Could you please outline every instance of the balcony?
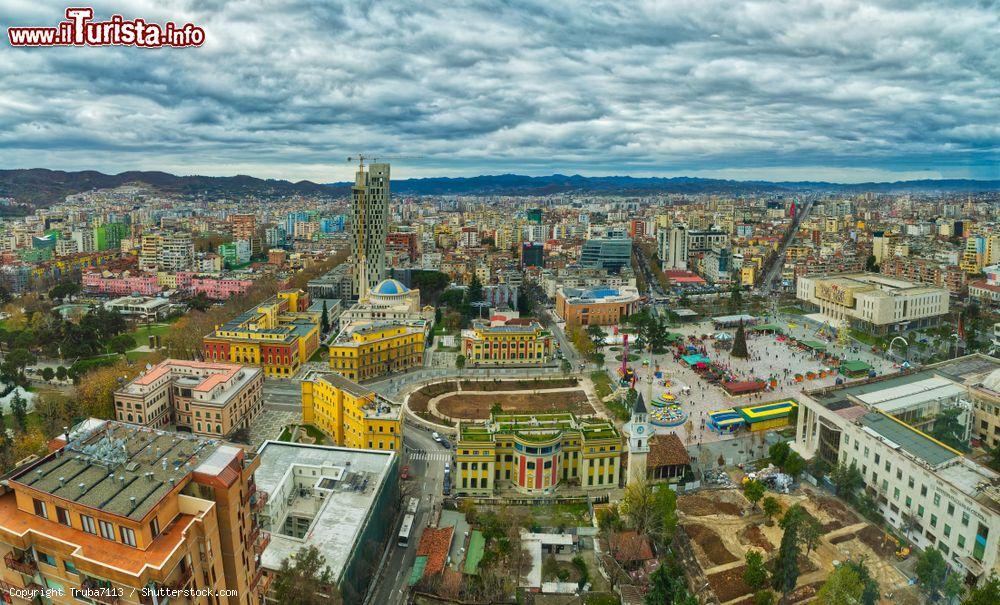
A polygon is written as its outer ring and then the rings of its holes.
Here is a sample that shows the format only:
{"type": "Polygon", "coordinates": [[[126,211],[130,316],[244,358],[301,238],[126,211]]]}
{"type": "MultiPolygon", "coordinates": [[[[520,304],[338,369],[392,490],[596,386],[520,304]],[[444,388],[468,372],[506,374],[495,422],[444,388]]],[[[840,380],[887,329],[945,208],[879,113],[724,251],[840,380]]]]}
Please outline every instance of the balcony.
{"type": "Polygon", "coordinates": [[[265,597],[269,589],[269,586],[274,577],[269,574],[264,574],[257,589],[259,594],[261,598],[265,597]]]}
{"type": "Polygon", "coordinates": [[[268,492],[259,489],[250,499],[251,511],[254,512],[259,512],[268,501],[268,492]]]}
{"type": "Polygon", "coordinates": [[[28,575],[34,575],[38,570],[37,565],[32,556],[26,552],[17,557],[13,551],[7,553],[4,557],[4,562],[7,568],[28,575]]]}
{"type": "Polygon", "coordinates": [[[183,590],[193,577],[192,571],[190,567],[179,568],[179,573],[177,577],[173,582],[168,584],[168,585],[172,590],[179,591],[183,590]]]}
{"type": "Polygon", "coordinates": [[[262,531],[259,537],[255,542],[254,549],[255,554],[259,556],[265,550],[269,543],[271,538],[270,533],[266,531],[262,531]]]}
{"type": "Polygon", "coordinates": [[[247,491],[243,497],[243,503],[244,505],[248,503],[253,495],[257,492],[257,488],[254,481],[249,481],[247,491]]]}
{"type": "Polygon", "coordinates": [[[257,570],[254,575],[250,585],[251,590],[253,590],[257,587],[261,580],[264,574],[264,570],[262,567],[258,566],[257,570]]]}

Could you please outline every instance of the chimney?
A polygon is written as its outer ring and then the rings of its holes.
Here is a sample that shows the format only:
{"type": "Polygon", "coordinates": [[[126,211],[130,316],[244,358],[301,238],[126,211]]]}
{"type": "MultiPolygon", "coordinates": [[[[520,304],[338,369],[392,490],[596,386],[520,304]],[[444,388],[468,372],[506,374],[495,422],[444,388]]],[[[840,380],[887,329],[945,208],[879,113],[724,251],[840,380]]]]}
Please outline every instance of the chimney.
{"type": "Polygon", "coordinates": [[[59,485],[61,487],[65,485],[65,477],[60,476],[58,479],[59,485]]]}

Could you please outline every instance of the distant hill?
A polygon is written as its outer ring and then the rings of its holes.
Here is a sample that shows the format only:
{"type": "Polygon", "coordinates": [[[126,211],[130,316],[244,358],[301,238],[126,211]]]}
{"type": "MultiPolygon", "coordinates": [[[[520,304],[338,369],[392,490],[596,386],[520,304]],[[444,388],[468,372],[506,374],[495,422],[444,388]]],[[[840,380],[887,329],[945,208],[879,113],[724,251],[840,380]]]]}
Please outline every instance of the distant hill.
{"type": "MultiPolygon", "coordinates": [[[[589,177],[557,174],[537,177],[510,174],[455,178],[445,177],[393,180],[393,193],[415,195],[544,195],[560,193],[631,194],[678,193],[708,193],[739,194],[769,192],[799,193],[808,191],[873,192],[931,192],[935,191],[966,192],[1000,191],[1000,180],[921,180],[886,183],[843,184],[824,182],[791,182],[741,181],[684,177],[663,178],[657,177],[640,178],[625,176],[589,177]]],[[[229,177],[178,176],[163,172],[145,172],[133,171],[110,175],[94,171],[67,172],[44,169],[22,169],[18,170],[0,170],[0,196],[37,206],[46,206],[62,200],[67,195],[95,189],[112,188],[128,184],[143,183],[166,192],[194,195],[236,196],[241,195],[278,196],[301,194],[306,195],[347,195],[351,184],[346,182],[323,184],[306,181],[293,182],[240,175],[229,177]]]]}
{"type": "MultiPolygon", "coordinates": [[[[1000,180],[985,181],[967,180],[920,180],[885,183],[842,184],[816,181],[789,182],[743,181],[686,177],[651,177],[641,178],[626,176],[585,177],[580,175],[569,176],[558,174],[536,177],[512,174],[455,178],[444,177],[398,180],[392,182],[393,193],[421,195],[441,195],[454,194],[477,195],[503,194],[538,195],[568,192],[582,192],[632,194],[669,193],[729,193],[831,191],[853,192],[858,191],[886,192],[891,191],[912,191],[916,192],[947,191],[965,192],[1000,191],[1000,180]]],[[[348,183],[334,183],[335,186],[348,186],[348,183]]]]}
{"type": "Polygon", "coordinates": [[[317,184],[307,181],[294,183],[283,180],[261,179],[244,175],[228,177],[179,176],[157,171],[148,172],[133,171],[110,175],[94,171],[67,172],[44,169],[22,169],[18,170],[0,170],[0,197],[7,197],[37,206],[47,206],[62,200],[68,195],[96,189],[113,188],[128,184],[144,183],[165,192],[185,194],[232,195],[251,194],[265,196],[271,195],[318,194],[334,195],[347,193],[349,189],[317,184]]]}

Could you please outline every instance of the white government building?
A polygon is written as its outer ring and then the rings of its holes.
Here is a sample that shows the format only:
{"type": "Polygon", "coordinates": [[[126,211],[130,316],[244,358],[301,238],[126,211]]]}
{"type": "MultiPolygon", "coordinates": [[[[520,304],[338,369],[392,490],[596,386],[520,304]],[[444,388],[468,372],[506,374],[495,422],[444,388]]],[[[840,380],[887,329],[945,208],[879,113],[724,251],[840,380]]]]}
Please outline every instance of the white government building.
{"type": "Polygon", "coordinates": [[[916,426],[929,430],[934,422],[926,420],[946,407],[957,407],[966,438],[980,436],[981,408],[973,391],[1000,376],[1000,360],[982,355],[970,355],[913,371],[802,392],[800,396],[796,435],[792,448],[808,459],[818,455],[827,463],[853,465],[862,473],[865,491],[875,499],[884,518],[918,548],[938,548],[952,567],[971,579],[981,580],[998,570],[998,549],[1000,545],[1000,475],[932,437],[916,426]]]}
{"type": "Polygon", "coordinates": [[[949,291],[945,289],[872,273],[849,273],[834,275],[799,277],[796,284],[797,298],[815,307],[821,315],[819,321],[838,327],[845,321],[850,328],[873,334],[882,335],[937,325],[949,308],[949,291]]]}

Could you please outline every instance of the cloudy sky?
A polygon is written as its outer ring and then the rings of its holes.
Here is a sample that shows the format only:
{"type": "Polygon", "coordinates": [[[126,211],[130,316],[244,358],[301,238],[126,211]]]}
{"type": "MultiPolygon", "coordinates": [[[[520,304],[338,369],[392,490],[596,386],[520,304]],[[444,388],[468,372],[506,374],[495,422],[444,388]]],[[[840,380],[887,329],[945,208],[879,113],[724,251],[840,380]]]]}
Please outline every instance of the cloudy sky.
{"type": "Polygon", "coordinates": [[[34,0],[4,0],[0,18],[0,168],[44,167],[71,170],[164,170],[181,174],[238,175],[323,181],[345,180],[351,172],[346,157],[359,151],[405,156],[393,162],[393,178],[487,174],[687,175],[747,179],[821,179],[848,182],[918,178],[1000,178],[1000,3],[990,0],[853,2],[844,0],[790,0],[785,2],[693,0],[597,2],[579,0],[317,1],[138,0],[64,4],[34,0]],[[205,28],[207,41],[201,48],[12,48],[6,40],[6,27],[56,25],[66,5],[93,5],[99,20],[115,14],[158,22],[190,22],[205,28]]]}

